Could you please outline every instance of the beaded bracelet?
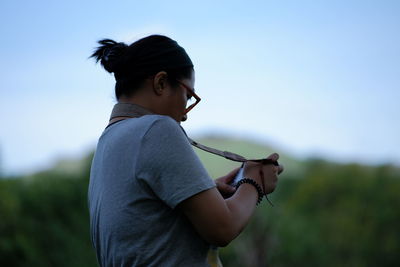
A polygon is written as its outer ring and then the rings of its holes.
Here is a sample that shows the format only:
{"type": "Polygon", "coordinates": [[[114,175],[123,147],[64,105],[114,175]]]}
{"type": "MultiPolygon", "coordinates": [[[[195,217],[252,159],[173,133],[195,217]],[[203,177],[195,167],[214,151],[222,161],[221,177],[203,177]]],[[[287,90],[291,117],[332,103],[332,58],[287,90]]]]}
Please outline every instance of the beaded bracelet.
{"type": "Polygon", "coordinates": [[[262,190],[258,183],[252,179],[248,178],[243,178],[236,184],[236,188],[239,188],[239,186],[245,183],[247,183],[253,185],[256,189],[258,193],[258,196],[257,205],[261,202],[264,195],[262,190]]]}

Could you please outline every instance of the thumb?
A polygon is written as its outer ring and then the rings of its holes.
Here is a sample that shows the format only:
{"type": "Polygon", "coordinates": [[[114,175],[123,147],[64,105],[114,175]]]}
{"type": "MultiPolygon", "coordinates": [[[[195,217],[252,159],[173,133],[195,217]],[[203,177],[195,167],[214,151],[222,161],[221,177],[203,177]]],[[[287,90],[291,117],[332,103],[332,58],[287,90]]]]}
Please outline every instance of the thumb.
{"type": "Polygon", "coordinates": [[[270,160],[277,161],[279,158],[279,154],[277,153],[273,153],[266,158],[268,159],[272,159],[270,160]]]}
{"type": "Polygon", "coordinates": [[[226,178],[223,180],[227,183],[228,183],[232,182],[234,178],[235,178],[238,173],[240,169],[240,167],[236,168],[227,174],[224,178],[226,178]]]}

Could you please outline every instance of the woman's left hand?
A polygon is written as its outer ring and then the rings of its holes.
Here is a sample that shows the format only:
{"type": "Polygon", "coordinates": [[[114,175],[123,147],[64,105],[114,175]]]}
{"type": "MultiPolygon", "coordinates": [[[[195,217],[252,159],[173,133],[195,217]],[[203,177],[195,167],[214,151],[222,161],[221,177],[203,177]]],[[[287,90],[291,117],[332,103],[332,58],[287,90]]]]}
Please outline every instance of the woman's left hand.
{"type": "Polygon", "coordinates": [[[237,168],[233,170],[226,175],[216,179],[215,180],[216,185],[218,190],[224,198],[227,198],[233,195],[236,190],[237,189],[229,184],[233,181],[240,168],[237,168]]]}

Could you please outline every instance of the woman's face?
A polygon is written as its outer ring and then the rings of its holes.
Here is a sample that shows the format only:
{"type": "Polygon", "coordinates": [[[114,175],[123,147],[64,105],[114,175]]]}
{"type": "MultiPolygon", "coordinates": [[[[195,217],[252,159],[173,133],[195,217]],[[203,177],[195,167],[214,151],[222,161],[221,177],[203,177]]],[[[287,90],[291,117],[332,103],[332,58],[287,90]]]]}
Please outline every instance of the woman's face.
{"type": "Polygon", "coordinates": [[[179,83],[171,89],[168,98],[167,112],[169,116],[170,116],[174,119],[179,123],[186,120],[187,116],[185,113],[188,102],[188,99],[191,95],[185,87],[186,86],[190,88],[194,88],[195,80],[195,76],[193,71],[190,79],[189,78],[178,80],[185,85],[179,84],[179,83]]]}

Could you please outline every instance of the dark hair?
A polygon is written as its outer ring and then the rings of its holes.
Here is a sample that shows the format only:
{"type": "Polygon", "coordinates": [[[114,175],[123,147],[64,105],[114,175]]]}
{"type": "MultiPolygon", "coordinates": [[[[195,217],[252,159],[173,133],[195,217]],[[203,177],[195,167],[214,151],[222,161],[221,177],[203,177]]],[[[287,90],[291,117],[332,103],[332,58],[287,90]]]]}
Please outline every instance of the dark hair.
{"type": "Polygon", "coordinates": [[[110,39],[103,39],[98,42],[100,45],[91,56],[96,59],[96,62],[100,62],[106,71],[113,73],[116,80],[115,90],[116,98],[119,99],[121,95],[129,96],[143,84],[144,80],[161,71],[166,71],[168,75],[168,80],[174,87],[179,79],[190,78],[193,70],[193,65],[189,57],[183,48],[178,45],[177,42],[165,36],[157,35],[152,35],[141,39],[133,43],[129,46],[122,42],[118,43],[110,39]]]}

